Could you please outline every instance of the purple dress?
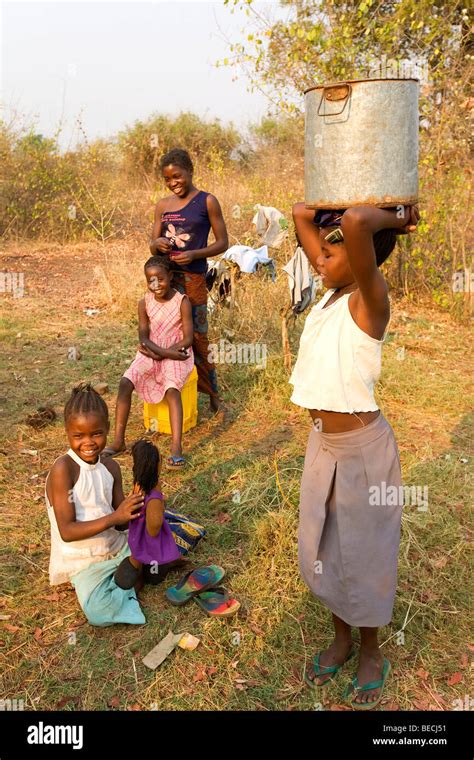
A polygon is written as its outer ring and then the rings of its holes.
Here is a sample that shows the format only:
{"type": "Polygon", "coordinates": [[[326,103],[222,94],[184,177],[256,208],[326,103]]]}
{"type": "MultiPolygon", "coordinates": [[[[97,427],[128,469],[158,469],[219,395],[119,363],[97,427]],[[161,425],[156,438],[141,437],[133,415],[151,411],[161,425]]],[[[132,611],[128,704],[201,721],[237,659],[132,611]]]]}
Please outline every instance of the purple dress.
{"type": "Polygon", "coordinates": [[[129,528],[128,542],[133,557],[144,564],[158,563],[158,565],[162,565],[180,558],[181,555],[177,546],[172,532],[165,518],[158,536],[151,536],[146,529],[146,511],[149,500],[158,499],[164,501],[163,493],[155,488],[144,497],[144,505],[137,519],[130,521],[129,528]]]}

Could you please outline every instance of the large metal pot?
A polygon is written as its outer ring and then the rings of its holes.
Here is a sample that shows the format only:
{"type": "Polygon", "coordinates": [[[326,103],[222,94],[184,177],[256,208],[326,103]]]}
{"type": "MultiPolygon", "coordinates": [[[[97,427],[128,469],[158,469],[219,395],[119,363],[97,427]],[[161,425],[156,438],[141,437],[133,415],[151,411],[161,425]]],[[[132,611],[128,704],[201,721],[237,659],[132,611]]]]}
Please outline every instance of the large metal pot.
{"type": "Polygon", "coordinates": [[[305,91],[305,205],[309,208],[347,208],[359,205],[375,205],[379,207],[414,204],[418,199],[418,79],[371,79],[339,82],[313,87],[305,91]]]}

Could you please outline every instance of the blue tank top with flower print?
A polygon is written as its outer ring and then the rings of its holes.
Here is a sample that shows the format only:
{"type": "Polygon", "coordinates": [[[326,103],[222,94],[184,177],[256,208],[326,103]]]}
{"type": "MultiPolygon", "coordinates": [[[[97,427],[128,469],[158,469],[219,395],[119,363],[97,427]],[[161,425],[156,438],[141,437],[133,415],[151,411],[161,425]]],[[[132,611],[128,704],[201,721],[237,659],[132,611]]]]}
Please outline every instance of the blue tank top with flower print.
{"type": "MultiPolygon", "coordinates": [[[[205,248],[208,243],[208,237],[211,226],[207,208],[207,200],[208,192],[200,191],[180,210],[166,212],[161,215],[162,230],[161,235],[169,240],[173,251],[183,253],[189,250],[195,250],[205,248]]],[[[182,271],[206,274],[207,269],[207,260],[202,258],[185,265],[180,265],[171,259],[173,271],[182,271]]]]}

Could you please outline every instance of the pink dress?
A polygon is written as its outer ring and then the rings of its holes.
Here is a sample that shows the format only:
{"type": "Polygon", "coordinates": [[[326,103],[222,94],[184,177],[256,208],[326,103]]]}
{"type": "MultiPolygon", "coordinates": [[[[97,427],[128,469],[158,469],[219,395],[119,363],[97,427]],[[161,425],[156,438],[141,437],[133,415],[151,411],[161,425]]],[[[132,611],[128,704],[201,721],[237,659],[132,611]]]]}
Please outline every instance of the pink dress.
{"type": "MultiPolygon", "coordinates": [[[[149,403],[157,403],[161,401],[169,388],[174,388],[181,391],[194,366],[194,359],[193,350],[189,346],[187,359],[183,361],[172,360],[167,358],[157,361],[138,352],[133,362],[123,375],[132,382],[139,397],[149,403]]],[[[162,303],[156,300],[153,293],[147,292],[145,296],[145,306],[150,325],[149,339],[161,347],[167,348],[183,339],[181,315],[181,302],[185,295],[176,291],[173,297],[168,301],[162,303]]]]}

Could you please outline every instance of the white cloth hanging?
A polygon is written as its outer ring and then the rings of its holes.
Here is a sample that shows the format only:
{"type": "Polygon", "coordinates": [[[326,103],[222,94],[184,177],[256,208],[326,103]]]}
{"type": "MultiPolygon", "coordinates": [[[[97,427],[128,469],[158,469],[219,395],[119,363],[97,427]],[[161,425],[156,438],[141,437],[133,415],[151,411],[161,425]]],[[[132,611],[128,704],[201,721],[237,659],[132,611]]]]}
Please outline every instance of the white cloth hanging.
{"type": "Polygon", "coordinates": [[[242,272],[247,273],[253,273],[259,264],[273,264],[273,259],[268,256],[268,247],[264,245],[257,249],[242,245],[234,245],[225,252],[220,258],[231,261],[237,264],[242,272]]]}
{"type": "Polygon", "coordinates": [[[256,225],[256,230],[262,239],[262,242],[270,247],[279,248],[288,234],[288,226],[287,221],[283,214],[277,209],[273,207],[268,207],[257,204],[253,207],[257,212],[251,222],[256,225]],[[285,226],[283,228],[281,222],[284,222],[285,226]]]}
{"type": "Polygon", "coordinates": [[[314,300],[319,281],[314,278],[310,268],[309,261],[302,248],[298,246],[293,256],[282,269],[287,273],[290,292],[292,303],[292,309],[294,314],[301,314],[314,300]]]}

